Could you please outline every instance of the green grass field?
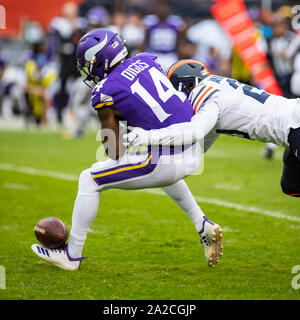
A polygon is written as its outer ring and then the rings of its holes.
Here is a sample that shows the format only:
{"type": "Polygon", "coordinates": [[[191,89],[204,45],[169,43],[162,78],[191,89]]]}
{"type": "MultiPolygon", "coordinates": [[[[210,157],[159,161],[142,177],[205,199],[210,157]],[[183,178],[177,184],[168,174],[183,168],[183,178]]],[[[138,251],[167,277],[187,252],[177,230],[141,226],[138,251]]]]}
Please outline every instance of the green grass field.
{"type": "Polygon", "coordinates": [[[88,237],[84,251],[85,259],[79,271],[70,272],[61,270],[37,258],[32,252],[30,246],[36,242],[33,227],[38,220],[46,216],[56,216],[62,219],[70,229],[73,204],[77,190],[77,182],[47,176],[42,170],[64,173],[77,176],[94,162],[98,143],[95,134],[90,133],[82,139],[67,141],[63,140],[60,133],[42,132],[0,131],[0,264],[6,268],[6,290],[0,290],[0,299],[198,299],[300,299],[300,291],[292,288],[292,267],[300,264],[300,201],[281,194],[280,184],[282,148],[278,149],[274,161],[267,161],[261,157],[262,144],[231,137],[221,137],[205,157],[205,170],[201,176],[191,176],[186,180],[207,216],[223,227],[224,257],[214,270],[206,265],[202,247],[193,225],[186,215],[167,197],[158,193],[113,190],[104,192],[101,197],[99,211],[88,237]],[[24,167],[34,168],[34,171],[25,173],[24,167]]]}

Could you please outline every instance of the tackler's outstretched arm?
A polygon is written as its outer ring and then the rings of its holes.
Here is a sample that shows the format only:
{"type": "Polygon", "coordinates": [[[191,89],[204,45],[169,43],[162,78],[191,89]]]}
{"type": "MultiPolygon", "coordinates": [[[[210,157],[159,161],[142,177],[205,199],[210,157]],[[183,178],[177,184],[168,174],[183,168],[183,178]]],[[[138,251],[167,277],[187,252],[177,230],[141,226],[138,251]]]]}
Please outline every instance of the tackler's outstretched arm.
{"type": "Polygon", "coordinates": [[[136,148],[149,145],[169,145],[176,146],[190,144],[201,140],[213,129],[217,122],[219,115],[219,108],[216,102],[208,102],[193,116],[190,122],[186,122],[175,124],[165,128],[150,130],[144,130],[140,128],[131,128],[131,132],[123,136],[124,140],[124,144],[126,147],[131,146],[136,148]]]}

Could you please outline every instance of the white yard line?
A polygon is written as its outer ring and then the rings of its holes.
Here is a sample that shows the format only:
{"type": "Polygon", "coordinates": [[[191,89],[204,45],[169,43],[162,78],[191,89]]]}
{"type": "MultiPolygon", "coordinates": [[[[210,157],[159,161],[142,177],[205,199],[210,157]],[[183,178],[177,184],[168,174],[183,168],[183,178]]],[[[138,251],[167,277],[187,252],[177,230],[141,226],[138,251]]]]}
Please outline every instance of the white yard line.
{"type": "Polygon", "coordinates": [[[54,178],[71,181],[78,181],[78,176],[69,174],[51,171],[41,169],[26,167],[10,164],[4,163],[0,163],[0,170],[10,171],[23,173],[32,175],[43,176],[54,178]]]}
{"type": "Polygon", "coordinates": [[[24,190],[32,189],[29,186],[20,184],[10,183],[3,183],[3,187],[9,189],[24,190]]]}
{"type": "Polygon", "coordinates": [[[233,191],[238,191],[242,189],[241,186],[235,185],[224,183],[219,183],[214,185],[214,188],[219,189],[233,191]]]}
{"type": "MultiPolygon", "coordinates": [[[[288,215],[282,212],[267,210],[254,206],[249,206],[221,200],[215,198],[211,198],[195,196],[196,201],[202,203],[206,203],[236,210],[241,211],[254,213],[270,217],[279,219],[283,219],[295,222],[300,222],[300,217],[288,215]]],[[[0,163],[0,170],[19,172],[32,175],[49,177],[63,180],[72,181],[78,181],[78,176],[70,174],[52,171],[26,167],[4,163],[0,163]]],[[[136,191],[141,192],[148,193],[158,195],[166,195],[162,190],[158,189],[145,189],[136,191]]]]}
{"type": "MultiPolygon", "coordinates": [[[[287,214],[280,212],[273,211],[261,209],[261,208],[253,206],[248,206],[235,203],[221,200],[213,198],[194,196],[195,200],[198,202],[211,204],[224,207],[241,211],[256,213],[270,217],[289,220],[289,221],[300,222],[300,217],[287,215],[287,214]]],[[[165,195],[165,194],[162,190],[156,189],[147,189],[143,190],[139,190],[139,192],[143,192],[150,193],[158,195],[165,195]]]]}

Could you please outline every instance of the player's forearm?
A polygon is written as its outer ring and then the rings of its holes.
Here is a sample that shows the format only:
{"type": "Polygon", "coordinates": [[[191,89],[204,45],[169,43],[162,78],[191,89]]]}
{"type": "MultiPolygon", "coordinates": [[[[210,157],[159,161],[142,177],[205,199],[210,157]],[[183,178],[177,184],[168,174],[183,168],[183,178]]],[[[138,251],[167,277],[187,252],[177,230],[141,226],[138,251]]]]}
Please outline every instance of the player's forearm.
{"type": "Polygon", "coordinates": [[[213,102],[194,116],[190,122],[178,123],[162,129],[150,130],[148,134],[148,144],[151,145],[173,145],[173,146],[190,144],[203,139],[213,128],[217,122],[219,109],[215,102],[213,102]]]}
{"type": "Polygon", "coordinates": [[[183,122],[185,123],[180,123],[161,129],[154,130],[150,130],[148,134],[148,145],[171,145],[173,146],[189,144],[201,139],[203,135],[200,128],[198,127],[196,123],[188,122],[183,122]]]}

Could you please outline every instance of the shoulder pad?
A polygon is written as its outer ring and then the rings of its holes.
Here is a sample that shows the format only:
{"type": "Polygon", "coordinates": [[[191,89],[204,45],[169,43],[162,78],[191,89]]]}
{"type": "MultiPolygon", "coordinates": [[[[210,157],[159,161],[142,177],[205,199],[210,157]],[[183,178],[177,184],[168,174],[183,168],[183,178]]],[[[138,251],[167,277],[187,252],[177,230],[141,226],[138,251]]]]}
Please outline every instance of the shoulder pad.
{"type": "Polygon", "coordinates": [[[157,57],[155,54],[148,52],[142,52],[144,53],[140,53],[135,56],[140,57],[141,57],[150,59],[154,61],[158,58],[157,57]]]}
{"type": "Polygon", "coordinates": [[[94,109],[98,109],[105,106],[110,106],[114,104],[114,102],[113,97],[105,93],[103,93],[107,91],[105,84],[108,79],[104,79],[95,86],[92,92],[91,98],[93,107],[94,109]]]}

